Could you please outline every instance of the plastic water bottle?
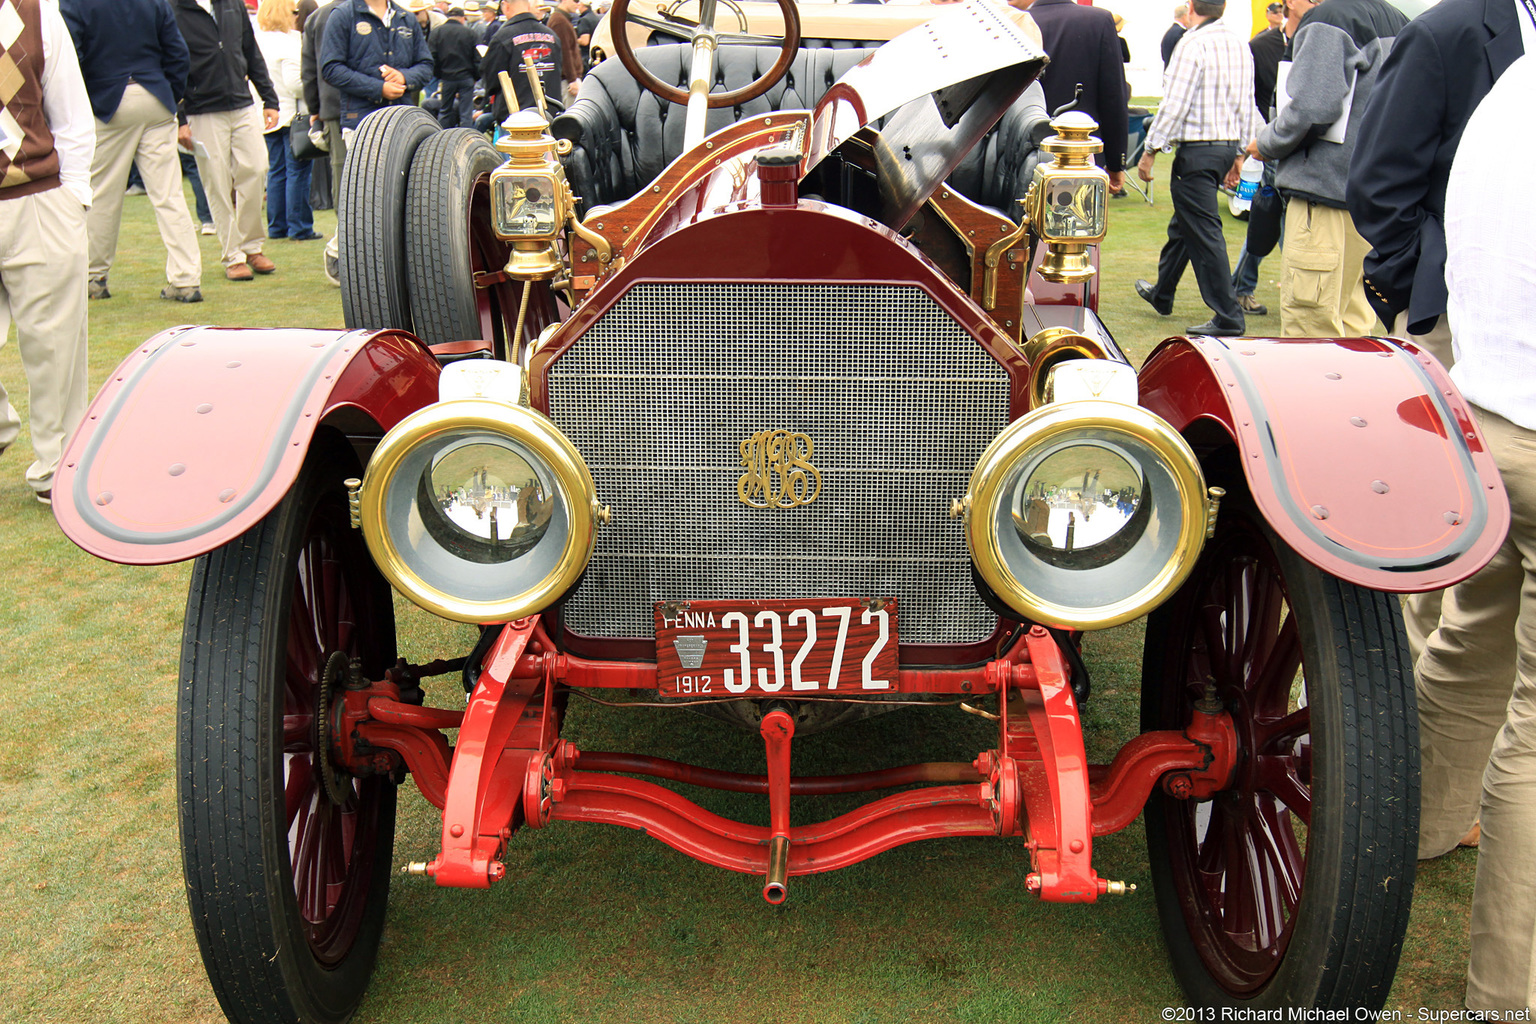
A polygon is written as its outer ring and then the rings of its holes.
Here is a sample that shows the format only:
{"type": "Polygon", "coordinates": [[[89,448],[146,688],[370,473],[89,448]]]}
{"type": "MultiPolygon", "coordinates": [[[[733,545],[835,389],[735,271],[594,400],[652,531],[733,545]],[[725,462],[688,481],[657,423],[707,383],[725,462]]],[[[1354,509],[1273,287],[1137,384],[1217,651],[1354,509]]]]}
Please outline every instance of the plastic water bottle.
{"type": "Polygon", "coordinates": [[[1256,195],[1264,170],[1263,162],[1251,157],[1244,161],[1240,174],[1240,182],[1237,192],[1237,199],[1250,202],[1256,195]]]}

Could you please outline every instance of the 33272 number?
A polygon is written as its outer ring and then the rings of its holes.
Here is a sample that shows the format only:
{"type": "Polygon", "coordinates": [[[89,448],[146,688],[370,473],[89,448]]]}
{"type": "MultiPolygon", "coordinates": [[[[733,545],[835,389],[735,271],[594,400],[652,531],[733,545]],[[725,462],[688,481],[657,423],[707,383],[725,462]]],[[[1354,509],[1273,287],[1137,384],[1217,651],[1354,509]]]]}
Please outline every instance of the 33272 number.
{"type": "MultiPolygon", "coordinates": [[[[730,693],[745,693],[756,683],[758,690],[777,693],[787,685],[793,693],[822,689],[822,680],[806,678],[805,663],[818,643],[818,620],[837,629],[825,689],[835,691],[843,680],[844,658],[853,607],[821,608],[819,617],[809,608],[795,608],[783,619],[777,610],[763,609],[750,619],[745,612],[727,612],[720,621],[721,629],[737,628],[738,638],[729,651],[739,657],[739,667],[725,668],[723,685],[730,693]],[[787,676],[783,636],[786,619],[789,626],[803,626],[807,635],[789,659],[787,676]],[[769,631],[769,636],[758,648],[771,664],[753,667],[754,643],[748,627],[769,631]]],[[[889,615],[887,610],[860,609],[862,625],[876,627],[877,636],[860,662],[859,688],[863,690],[886,690],[890,688],[890,680],[874,677],[876,660],[890,641],[889,615]]]]}

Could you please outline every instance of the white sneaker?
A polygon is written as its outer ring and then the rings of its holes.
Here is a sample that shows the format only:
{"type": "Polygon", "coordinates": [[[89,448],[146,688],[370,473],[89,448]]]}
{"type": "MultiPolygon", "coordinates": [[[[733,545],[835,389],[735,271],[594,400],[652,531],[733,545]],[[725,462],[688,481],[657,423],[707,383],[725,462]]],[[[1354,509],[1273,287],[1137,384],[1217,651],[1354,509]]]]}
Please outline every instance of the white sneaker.
{"type": "Polygon", "coordinates": [[[205,236],[211,236],[216,234],[216,229],[214,224],[205,222],[201,224],[200,233],[205,236]]]}
{"type": "Polygon", "coordinates": [[[333,235],[328,242],[323,253],[323,259],[322,263],[324,275],[333,286],[340,287],[339,272],[339,235],[333,235]]]}

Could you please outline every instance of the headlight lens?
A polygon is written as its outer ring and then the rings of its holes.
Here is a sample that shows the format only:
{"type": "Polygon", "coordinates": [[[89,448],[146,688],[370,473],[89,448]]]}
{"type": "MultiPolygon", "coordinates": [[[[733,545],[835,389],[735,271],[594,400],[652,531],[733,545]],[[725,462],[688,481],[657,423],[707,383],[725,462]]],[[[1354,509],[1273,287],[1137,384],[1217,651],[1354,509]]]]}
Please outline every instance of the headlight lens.
{"type": "Polygon", "coordinates": [[[598,506],[591,477],[579,454],[547,419],[525,408],[479,399],[442,402],[407,417],[383,439],[370,462],[359,494],[362,526],[369,549],[387,580],[415,603],[446,618],[477,623],[516,619],[544,609],[565,593],[584,569],[590,555],[598,506]]]}
{"type": "Polygon", "coordinates": [[[1138,407],[1097,400],[1048,405],[1016,421],[985,451],[972,476],[967,539],[979,575],[1002,601],[1028,620],[1082,629],[1103,628],[1127,622],[1160,603],[1185,580],[1203,544],[1207,520],[1204,480],[1192,450],[1166,422],[1138,407]]]}

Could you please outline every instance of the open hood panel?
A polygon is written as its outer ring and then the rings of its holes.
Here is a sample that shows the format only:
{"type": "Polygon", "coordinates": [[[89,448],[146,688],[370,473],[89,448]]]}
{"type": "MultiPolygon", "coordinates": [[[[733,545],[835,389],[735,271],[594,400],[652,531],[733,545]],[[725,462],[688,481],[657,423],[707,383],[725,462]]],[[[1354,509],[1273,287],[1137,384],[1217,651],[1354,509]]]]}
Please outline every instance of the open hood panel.
{"type": "Polygon", "coordinates": [[[883,223],[900,230],[1045,66],[1047,58],[1036,40],[1015,21],[1010,8],[980,0],[971,0],[892,40],[844,75],[825,95],[813,115],[805,171],[808,175],[827,156],[866,125],[886,117],[877,151],[883,223]]]}

